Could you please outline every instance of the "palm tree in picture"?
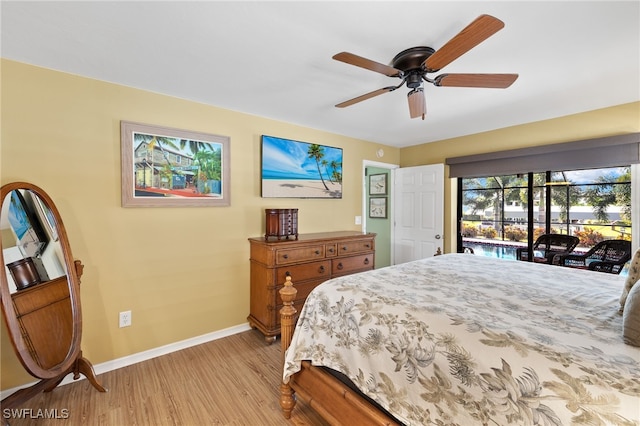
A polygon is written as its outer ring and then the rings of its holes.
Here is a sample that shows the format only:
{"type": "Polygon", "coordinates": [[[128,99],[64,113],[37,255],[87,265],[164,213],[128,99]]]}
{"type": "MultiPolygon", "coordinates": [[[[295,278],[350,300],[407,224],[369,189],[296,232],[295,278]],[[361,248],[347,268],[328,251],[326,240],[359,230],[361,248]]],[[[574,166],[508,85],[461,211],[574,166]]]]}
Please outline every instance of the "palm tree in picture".
{"type": "Polygon", "coordinates": [[[331,161],[330,166],[332,169],[331,177],[338,183],[342,183],[341,163],[334,160],[335,161],[331,161]]]}
{"type": "Polygon", "coordinates": [[[204,142],[191,140],[181,139],[179,143],[181,151],[186,151],[187,149],[194,155],[200,151],[204,151],[208,149],[210,144],[204,142]]]}
{"type": "Polygon", "coordinates": [[[332,171],[332,176],[335,181],[336,182],[340,184],[342,183],[342,173],[339,171],[334,169],[333,173],[332,171]]]}
{"type": "Polygon", "coordinates": [[[197,177],[201,184],[201,188],[198,188],[199,191],[205,193],[210,193],[213,188],[210,187],[211,181],[215,180],[220,181],[222,173],[221,153],[221,149],[215,150],[198,150],[194,156],[194,162],[198,167],[198,172],[197,177]]]}
{"type": "Polygon", "coordinates": [[[186,167],[187,166],[193,167],[189,171],[193,173],[193,178],[192,184],[196,186],[198,170],[195,164],[195,157],[198,153],[200,151],[205,149],[207,145],[203,142],[191,140],[184,139],[180,139],[179,144],[181,151],[190,153],[190,157],[187,161],[186,167]]]}
{"type": "Polygon", "coordinates": [[[321,161],[324,156],[323,148],[316,144],[311,144],[308,150],[308,158],[312,158],[315,159],[319,175],[324,186],[326,190],[330,190],[326,184],[321,171],[320,167],[321,161]]]}
{"type": "Polygon", "coordinates": [[[332,176],[328,169],[329,163],[326,159],[321,160],[321,164],[324,169],[324,170],[328,177],[329,181],[333,183],[333,182],[332,176]]]}

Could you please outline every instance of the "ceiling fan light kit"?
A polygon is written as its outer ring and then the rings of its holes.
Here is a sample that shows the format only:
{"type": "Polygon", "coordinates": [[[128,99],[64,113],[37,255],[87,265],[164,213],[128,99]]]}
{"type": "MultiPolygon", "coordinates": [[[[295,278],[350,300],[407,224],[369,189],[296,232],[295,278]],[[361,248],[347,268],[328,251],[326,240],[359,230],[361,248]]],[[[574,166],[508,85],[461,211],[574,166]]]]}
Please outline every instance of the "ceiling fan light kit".
{"type": "Polygon", "coordinates": [[[335,107],[343,108],[397,89],[406,84],[407,88],[411,89],[408,94],[409,109],[411,118],[426,117],[426,104],[423,83],[425,81],[437,87],[507,88],[518,78],[518,74],[442,74],[430,79],[427,74],[437,72],[456,59],[491,36],[504,27],[504,23],[495,17],[488,15],[481,15],[472,22],[437,51],[430,47],[424,46],[413,47],[402,51],[393,58],[390,65],[382,64],[348,52],[342,52],[334,55],[333,59],[386,75],[386,76],[401,79],[401,83],[396,86],[388,86],[340,103],[335,107]]]}
{"type": "Polygon", "coordinates": [[[426,104],[424,95],[424,91],[422,87],[411,90],[407,95],[409,105],[410,117],[413,118],[422,117],[423,121],[426,114],[426,104]]]}

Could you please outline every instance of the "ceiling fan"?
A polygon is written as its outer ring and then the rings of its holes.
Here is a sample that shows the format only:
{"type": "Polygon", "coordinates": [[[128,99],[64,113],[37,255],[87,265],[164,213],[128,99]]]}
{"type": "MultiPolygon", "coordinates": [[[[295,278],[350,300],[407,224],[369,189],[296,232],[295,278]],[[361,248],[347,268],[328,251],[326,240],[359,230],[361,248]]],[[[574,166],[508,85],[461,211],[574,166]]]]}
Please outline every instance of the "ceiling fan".
{"type": "Polygon", "coordinates": [[[406,84],[410,91],[408,95],[409,110],[411,118],[422,117],[423,121],[426,114],[426,104],[423,86],[423,80],[436,86],[452,87],[507,88],[518,78],[518,74],[441,74],[432,78],[426,75],[438,71],[500,30],[504,27],[504,22],[494,17],[486,14],[478,17],[437,51],[430,47],[421,46],[407,49],[397,54],[392,60],[390,66],[347,52],[342,52],[334,55],[333,59],[386,75],[390,77],[396,77],[402,80],[399,85],[385,87],[365,94],[338,104],[335,107],[343,108],[397,89],[406,84]]]}

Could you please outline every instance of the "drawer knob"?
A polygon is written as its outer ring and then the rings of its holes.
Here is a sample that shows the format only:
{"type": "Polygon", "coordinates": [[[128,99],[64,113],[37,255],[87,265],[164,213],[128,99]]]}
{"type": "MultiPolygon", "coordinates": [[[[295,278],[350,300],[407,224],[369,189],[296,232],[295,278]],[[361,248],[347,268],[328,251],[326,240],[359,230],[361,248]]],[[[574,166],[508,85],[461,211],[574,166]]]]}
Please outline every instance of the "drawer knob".
{"type": "Polygon", "coordinates": [[[321,273],[324,273],[325,269],[323,265],[321,265],[318,270],[320,274],[321,273]]]}
{"type": "Polygon", "coordinates": [[[337,269],[340,270],[344,269],[343,268],[343,264],[341,263],[340,263],[337,265],[337,269]]]}
{"type": "Polygon", "coordinates": [[[328,251],[331,253],[335,252],[334,251],[334,249],[332,246],[331,249],[330,247],[328,251]]]}
{"type": "Polygon", "coordinates": [[[370,244],[365,244],[366,249],[367,248],[370,248],[371,247],[370,244]]]}
{"type": "Polygon", "coordinates": [[[364,259],[364,264],[367,265],[369,264],[369,259],[367,258],[364,259]]]}
{"type": "Polygon", "coordinates": [[[341,248],[346,251],[348,249],[346,248],[348,247],[344,246],[341,248]]]}
{"type": "Polygon", "coordinates": [[[284,259],[288,259],[288,255],[286,254],[284,254],[283,257],[284,259]]]}
{"type": "Polygon", "coordinates": [[[317,249],[315,252],[316,255],[319,255],[320,253],[319,249],[318,251],[317,249]]]}

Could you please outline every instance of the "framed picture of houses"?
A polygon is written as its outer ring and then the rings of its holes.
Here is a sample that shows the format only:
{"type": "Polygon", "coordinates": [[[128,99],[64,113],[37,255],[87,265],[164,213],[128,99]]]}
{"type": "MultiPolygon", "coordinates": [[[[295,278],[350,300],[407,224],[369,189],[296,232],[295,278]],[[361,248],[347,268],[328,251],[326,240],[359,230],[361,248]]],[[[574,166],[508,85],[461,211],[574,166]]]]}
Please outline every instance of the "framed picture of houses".
{"type": "Polygon", "coordinates": [[[225,136],[168,128],[145,124],[121,121],[122,177],[122,207],[177,207],[200,206],[230,206],[230,139],[225,136]]]}

